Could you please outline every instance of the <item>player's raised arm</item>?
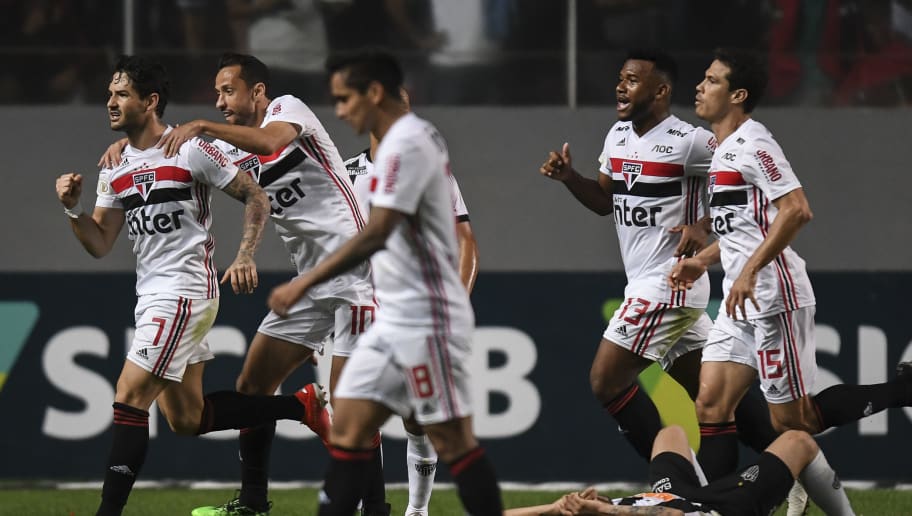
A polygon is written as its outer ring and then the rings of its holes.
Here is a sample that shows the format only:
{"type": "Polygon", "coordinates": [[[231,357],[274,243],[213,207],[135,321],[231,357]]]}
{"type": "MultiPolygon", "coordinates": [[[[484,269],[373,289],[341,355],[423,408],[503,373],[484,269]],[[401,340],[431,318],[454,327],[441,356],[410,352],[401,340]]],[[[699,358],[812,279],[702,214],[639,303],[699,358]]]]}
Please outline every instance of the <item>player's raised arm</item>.
{"type": "Polygon", "coordinates": [[[597,180],[584,177],[577,172],[572,166],[572,160],[569,143],[564,143],[560,152],[551,151],[539,171],[543,175],[563,183],[579,202],[592,211],[603,216],[613,213],[612,182],[611,177],[601,172],[597,180]]]}
{"type": "Polygon", "coordinates": [[[220,283],[230,280],[234,293],[252,293],[258,285],[258,278],[254,256],[262,237],[263,230],[270,213],[270,207],[268,197],[263,189],[256,184],[250,176],[244,173],[238,173],[235,177],[222,191],[245,204],[245,211],[242,237],[237,255],[234,261],[226,270],[220,283]]]}
{"type": "Polygon", "coordinates": [[[180,125],[164,136],[157,146],[164,149],[167,157],[173,156],[182,144],[192,138],[203,134],[229,143],[254,154],[265,155],[273,154],[293,141],[298,135],[300,130],[295,124],[281,121],[273,121],[262,127],[252,127],[213,122],[205,120],[194,120],[185,124],[180,125]]]}
{"type": "Polygon", "coordinates": [[[85,214],[80,201],[83,179],[82,174],[68,173],[56,178],[56,190],[58,198],[64,207],[64,212],[69,218],[73,232],[86,250],[95,258],[100,258],[109,253],[125,221],[124,209],[96,207],[92,215],[85,214]]]}

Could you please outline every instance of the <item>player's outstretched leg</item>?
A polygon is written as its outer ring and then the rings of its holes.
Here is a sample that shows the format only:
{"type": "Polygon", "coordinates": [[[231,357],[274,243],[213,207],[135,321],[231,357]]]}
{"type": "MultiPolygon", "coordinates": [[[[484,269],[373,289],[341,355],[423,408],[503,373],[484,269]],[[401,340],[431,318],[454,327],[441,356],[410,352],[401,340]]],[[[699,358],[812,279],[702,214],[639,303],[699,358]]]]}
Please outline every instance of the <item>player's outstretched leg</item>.
{"type": "Polygon", "coordinates": [[[839,426],[856,421],[889,408],[912,406],[912,362],[902,362],[897,365],[895,378],[885,383],[866,385],[851,385],[839,384],[828,388],[813,397],[820,425],[818,433],[831,427],[839,426]]]}

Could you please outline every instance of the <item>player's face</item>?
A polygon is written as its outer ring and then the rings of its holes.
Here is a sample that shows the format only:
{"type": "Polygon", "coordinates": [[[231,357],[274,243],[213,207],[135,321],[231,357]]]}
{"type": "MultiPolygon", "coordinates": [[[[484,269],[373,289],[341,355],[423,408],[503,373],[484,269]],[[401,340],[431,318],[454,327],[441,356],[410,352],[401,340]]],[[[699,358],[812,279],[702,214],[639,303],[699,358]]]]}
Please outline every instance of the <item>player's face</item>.
{"type": "Polygon", "coordinates": [[[618,119],[622,121],[635,121],[650,113],[655,100],[656,90],[659,84],[659,80],[654,70],[654,62],[630,59],[625,62],[620,72],[618,85],[616,87],[616,97],[617,103],[616,107],[618,119]]]}
{"type": "Polygon", "coordinates": [[[145,121],[149,106],[148,102],[143,100],[133,86],[128,76],[124,73],[116,72],[112,77],[109,87],[109,98],[107,105],[111,130],[127,131],[142,125],[145,121]]]}
{"type": "Polygon", "coordinates": [[[731,106],[732,94],[728,78],[731,68],[715,59],[706,71],[702,82],[696,86],[695,111],[698,117],[711,123],[722,119],[728,112],[731,106]]]}
{"type": "Polygon", "coordinates": [[[242,125],[249,126],[254,125],[256,118],[255,94],[252,88],[248,87],[244,80],[240,77],[241,65],[232,65],[220,69],[215,79],[215,87],[217,94],[216,108],[222,113],[227,123],[235,125],[242,125]]]}
{"type": "Polygon", "coordinates": [[[375,106],[366,95],[347,85],[345,79],[346,72],[337,72],[332,75],[330,82],[331,97],[335,108],[336,117],[350,124],[357,134],[363,134],[373,128],[374,112],[375,106]]]}

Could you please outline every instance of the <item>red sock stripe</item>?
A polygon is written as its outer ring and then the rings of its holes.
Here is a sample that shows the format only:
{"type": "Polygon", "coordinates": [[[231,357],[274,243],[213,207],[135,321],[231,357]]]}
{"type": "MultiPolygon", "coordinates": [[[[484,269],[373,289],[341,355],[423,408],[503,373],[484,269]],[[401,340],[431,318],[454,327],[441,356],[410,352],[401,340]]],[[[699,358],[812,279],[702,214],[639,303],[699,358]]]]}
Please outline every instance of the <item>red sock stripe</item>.
{"type": "Polygon", "coordinates": [[[115,409],[113,419],[115,424],[140,427],[148,427],[148,414],[142,415],[122,410],[115,409]]]}
{"type": "Polygon", "coordinates": [[[364,450],[360,449],[356,450],[341,448],[333,446],[329,446],[328,449],[330,456],[334,459],[344,461],[368,461],[372,459],[374,454],[374,450],[364,450]]]}
{"type": "Polygon", "coordinates": [[[638,392],[639,388],[638,384],[633,384],[627,391],[616,397],[612,400],[604,404],[603,406],[611,415],[615,415],[623,409],[629,402],[632,397],[638,392]]]}
{"type": "Polygon", "coordinates": [[[705,425],[703,424],[699,425],[701,436],[714,436],[734,434],[737,433],[736,423],[731,423],[709,424],[705,425]]]}
{"type": "Polygon", "coordinates": [[[482,457],[485,453],[483,448],[477,447],[450,465],[449,469],[452,476],[454,477],[462,473],[467,468],[482,457]]]}
{"type": "Polygon", "coordinates": [[[249,428],[243,428],[239,430],[239,435],[243,435],[247,434],[252,430],[249,428]]]}

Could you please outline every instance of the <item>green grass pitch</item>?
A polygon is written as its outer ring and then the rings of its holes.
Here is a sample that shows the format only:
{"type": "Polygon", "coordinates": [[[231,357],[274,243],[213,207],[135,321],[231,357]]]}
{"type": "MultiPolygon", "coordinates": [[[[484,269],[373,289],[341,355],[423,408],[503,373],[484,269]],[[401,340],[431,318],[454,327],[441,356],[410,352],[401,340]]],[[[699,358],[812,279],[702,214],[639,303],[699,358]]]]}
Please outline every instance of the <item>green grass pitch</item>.
{"type": "MultiPolygon", "coordinates": [[[[0,516],[90,516],[94,514],[100,494],[98,490],[13,489],[0,489],[0,516]]],[[[190,510],[196,506],[220,503],[233,497],[232,490],[161,489],[136,489],[132,494],[124,516],[156,516],[189,515],[190,510]]],[[[912,491],[881,489],[849,490],[849,496],[858,515],[897,515],[912,514],[912,491]]],[[[272,516],[312,516],[316,511],[316,488],[274,490],[269,494],[274,503],[272,516]]],[[[439,489],[434,492],[430,513],[434,516],[462,516],[463,512],[453,489],[439,489]]],[[[503,498],[507,507],[547,503],[562,493],[540,491],[504,491],[503,498]]],[[[393,506],[393,516],[403,515],[408,494],[402,489],[390,489],[387,498],[393,506]]],[[[810,515],[823,515],[819,509],[812,508],[810,515]]],[[[784,509],[780,508],[776,515],[785,515],[784,509]]],[[[626,493],[607,493],[617,495],[626,493]]]]}

